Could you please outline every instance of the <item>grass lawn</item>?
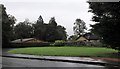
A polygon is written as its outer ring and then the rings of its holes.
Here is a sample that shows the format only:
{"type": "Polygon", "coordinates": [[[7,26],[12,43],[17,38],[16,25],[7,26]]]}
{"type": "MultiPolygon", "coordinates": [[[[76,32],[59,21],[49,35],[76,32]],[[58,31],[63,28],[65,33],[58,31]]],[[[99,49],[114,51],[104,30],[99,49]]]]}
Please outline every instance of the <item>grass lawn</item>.
{"type": "Polygon", "coordinates": [[[31,47],[27,48],[20,48],[9,51],[9,53],[20,54],[27,54],[34,55],[49,56],[80,56],[83,57],[81,56],[86,57],[118,57],[118,55],[114,55],[113,53],[117,53],[119,51],[112,49],[108,48],[104,48],[92,47],[31,47]]]}

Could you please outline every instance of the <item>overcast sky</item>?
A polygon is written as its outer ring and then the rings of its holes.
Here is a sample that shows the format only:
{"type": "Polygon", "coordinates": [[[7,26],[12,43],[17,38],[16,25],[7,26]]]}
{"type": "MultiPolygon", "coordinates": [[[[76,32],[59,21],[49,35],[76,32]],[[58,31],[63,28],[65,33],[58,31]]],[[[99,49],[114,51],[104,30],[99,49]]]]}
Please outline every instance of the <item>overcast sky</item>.
{"type": "Polygon", "coordinates": [[[61,25],[65,27],[68,35],[72,35],[73,33],[73,24],[77,18],[79,18],[83,20],[86,24],[89,29],[89,24],[93,24],[95,23],[91,21],[91,19],[93,14],[89,12],[88,13],[89,8],[89,4],[86,1],[88,0],[19,0],[21,1],[17,0],[3,0],[2,3],[3,4],[5,5],[7,13],[13,15],[17,19],[17,23],[23,21],[27,18],[32,22],[37,20],[40,14],[43,18],[45,23],[48,23],[50,19],[50,18],[54,16],[58,25],[61,25]]]}

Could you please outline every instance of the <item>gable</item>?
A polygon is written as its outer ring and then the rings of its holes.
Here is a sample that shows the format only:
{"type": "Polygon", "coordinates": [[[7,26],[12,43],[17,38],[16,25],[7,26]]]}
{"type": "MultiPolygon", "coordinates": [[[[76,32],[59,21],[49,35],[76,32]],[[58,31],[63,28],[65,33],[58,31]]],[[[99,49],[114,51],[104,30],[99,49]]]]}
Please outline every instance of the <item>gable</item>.
{"type": "Polygon", "coordinates": [[[85,37],[81,36],[81,37],[76,40],[78,41],[86,41],[87,39],[85,37]]]}

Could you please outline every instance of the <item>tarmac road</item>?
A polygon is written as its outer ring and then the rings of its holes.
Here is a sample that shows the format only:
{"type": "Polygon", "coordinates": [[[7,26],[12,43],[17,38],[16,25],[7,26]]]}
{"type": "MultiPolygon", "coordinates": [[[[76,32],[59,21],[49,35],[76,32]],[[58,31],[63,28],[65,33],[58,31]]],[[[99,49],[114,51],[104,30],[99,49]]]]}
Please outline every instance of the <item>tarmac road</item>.
{"type": "Polygon", "coordinates": [[[5,67],[88,67],[85,69],[91,69],[91,67],[99,67],[100,69],[104,69],[104,66],[92,65],[79,63],[75,63],[63,62],[52,61],[38,60],[25,59],[15,58],[2,57],[2,66],[5,67]]]}

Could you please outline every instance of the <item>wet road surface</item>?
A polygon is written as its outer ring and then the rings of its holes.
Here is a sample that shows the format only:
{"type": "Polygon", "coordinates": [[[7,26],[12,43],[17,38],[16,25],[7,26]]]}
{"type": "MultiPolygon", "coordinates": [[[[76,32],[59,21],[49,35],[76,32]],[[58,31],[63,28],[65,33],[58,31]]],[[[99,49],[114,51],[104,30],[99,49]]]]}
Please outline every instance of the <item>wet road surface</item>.
{"type": "Polygon", "coordinates": [[[52,61],[38,60],[25,59],[11,58],[3,57],[2,60],[2,66],[5,67],[101,67],[99,68],[104,69],[104,66],[92,65],[79,63],[75,63],[63,62],[52,61]]]}

